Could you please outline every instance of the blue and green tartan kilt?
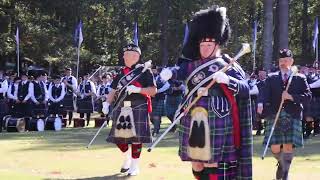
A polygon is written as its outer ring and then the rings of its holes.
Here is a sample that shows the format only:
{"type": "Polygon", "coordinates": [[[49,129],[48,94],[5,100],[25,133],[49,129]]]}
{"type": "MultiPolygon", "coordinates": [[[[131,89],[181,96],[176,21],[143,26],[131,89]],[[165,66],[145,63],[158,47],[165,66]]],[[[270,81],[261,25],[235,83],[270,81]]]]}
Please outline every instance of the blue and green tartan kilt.
{"type": "Polygon", "coordinates": [[[116,109],[112,115],[112,119],[113,121],[111,130],[106,140],[108,142],[116,144],[122,144],[143,143],[151,143],[152,141],[150,129],[149,118],[150,120],[149,114],[147,110],[147,103],[144,101],[131,101],[131,106],[133,110],[134,122],[136,132],[137,136],[130,138],[123,138],[115,137],[115,131],[117,120],[119,116],[121,111],[121,107],[123,107],[123,103],[118,109],[116,109]]]}
{"type": "Polygon", "coordinates": [[[182,96],[172,96],[168,95],[166,101],[166,107],[167,115],[169,116],[171,116],[169,115],[174,116],[175,113],[179,105],[182,100],[182,96]]]}
{"type": "Polygon", "coordinates": [[[73,94],[66,94],[63,100],[63,106],[65,111],[74,111],[74,103],[73,105],[74,101],[74,97],[73,94]]]}
{"type": "Polygon", "coordinates": [[[307,114],[314,118],[320,118],[320,97],[312,97],[310,104],[308,107],[308,111],[309,111],[307,114]]]}
{"type": "Polygon", "coordinates": [[[224,117],[220,118],[216,115],[211,106],[211,98],[206,97],[202,97],[197,103],[194,107],[201,107],[205,108],[208,112],[208,117],[210,133],[210,141],[211,159],[207,161],[204,161],[190,158],[188,155],[188,149],[191,123],[191,114],[192,108],[186,116],[181,119],[179,127],[179,155],[182,161],[188,161],[208,163],[229,162],[237,160],[236,149],[234,145],[233,130],[233,124],[232,119],[230,113],[224,117]]]}
{"type": "Polygon", "coordinates": [[[165,102],[164,100],[160,100],[154,99],[156,100],[152,100],[152,111],[151,115],[154,116],[166,116],[166,111],[165,102]]]}
{"type": "Polygon", "coordinates": [[[78,97],[77,98],[77,112],[80,113],[93,113],[93,101],[91,96],[87,96],[89,97],[86,97],[82,99],[78,97]]]}
{"type": "MultiPolygon", "coordinates": [[[[295,148],[296,147],[302,147],[303,145],[302,121],[302,118],[293,118],[291,115],[284,111],[281,111],[279,118],[276,125],[272,136],[270,140],[269,147],[272,145],[281,144],[293,144],[295,148]]],[[[266,120],[266,129],[263,145],[266,145],[269,136],[274,122],[275,116],[274,114],[272,117],[267,117],[266,120]]]]}

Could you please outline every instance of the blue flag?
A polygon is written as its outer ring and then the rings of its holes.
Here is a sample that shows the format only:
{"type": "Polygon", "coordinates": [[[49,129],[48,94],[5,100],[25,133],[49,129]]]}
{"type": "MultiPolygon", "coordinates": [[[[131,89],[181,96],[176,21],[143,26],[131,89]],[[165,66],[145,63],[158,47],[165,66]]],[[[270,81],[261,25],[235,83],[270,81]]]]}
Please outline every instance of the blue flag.
{"type": "Polygon", "coordinates": [[[19,29],[17,26],[15,38],[17,47],[19,47],[19,29]]]}
{"type": "Polygon", "coordinates": [[[83,26],[81,19],[75,30],[74,37],[74,43],[75,47],[80,47],[82,42],[83,42],[82,26],[83,26]]]}
{"type": "Polygon", "coordinates": [[[318,38],[319,32],[318,21],[318,17],[316,17],[315,21],[314,32],[313,47],[315,51],[318,45],[318,38]]]}
{"type": "Polygon", "coordinates": [[[134,31],[134,35],[133,40],[134,44],[138,46],[138,40],[139,42],[138,37],[138,26],[136,22],[135,24],[134,31]]]}
{"type": "Polygon", "coordinates": [[[189,32],[188,23],[185,24],[185,29],[183,43],[183,47],[186,43],[189,35],[189,32]]]}

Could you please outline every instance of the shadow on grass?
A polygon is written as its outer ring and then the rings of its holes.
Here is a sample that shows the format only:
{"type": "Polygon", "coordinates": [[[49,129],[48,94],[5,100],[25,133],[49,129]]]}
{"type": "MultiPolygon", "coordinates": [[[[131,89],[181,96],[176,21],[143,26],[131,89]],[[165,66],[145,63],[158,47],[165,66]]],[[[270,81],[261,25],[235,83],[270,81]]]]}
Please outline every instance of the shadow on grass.
{"type": "MultiPolygon", "coordinates": [[[[135,179],[131,176],[128,176],[124,174],[118,173],[117,174],[106,176],[89,177],[87,178],[76,178],[76,180],[116,180],[114,179],[119,180],[124,180],[135,179]]],[[[47,180],[67,180],[65,179],[44,179],[47,180]]],[[[68,180],[70,180],[69,178],[68,180]]]]}
{"type": "MultiPolygon", "coordinates": [[[[57,132],[53,131],[35,132],[11,133],[2,133],[0,137],[0,142],[6,140],[18,141],[16,143],[29,143],[33,146],[25,146],[27,147],[17,149],[16,151],[40,151],[44,150],[53,151],[65,151],[84,150],[88,150],[86,147],[95,134],[99,130],[96,128],[66,128],[61,131],[57,132]]],[[[114,144],[108,143],[105,140],[110,131],[111,127],[110,126],[103,129],[99,134],[89,149],[98,149],[113,148],[116,146],[114,144]]],[[[168,133],[163,140],[159,143],[157,147],[178,147],[178,132],[174,133],[168,133]]],[[[161,130],[161,134],[168,125],[169,124],[164,124],[161,130]]],[[[147,148],[148,143],[143,145],[147,148]]]]}

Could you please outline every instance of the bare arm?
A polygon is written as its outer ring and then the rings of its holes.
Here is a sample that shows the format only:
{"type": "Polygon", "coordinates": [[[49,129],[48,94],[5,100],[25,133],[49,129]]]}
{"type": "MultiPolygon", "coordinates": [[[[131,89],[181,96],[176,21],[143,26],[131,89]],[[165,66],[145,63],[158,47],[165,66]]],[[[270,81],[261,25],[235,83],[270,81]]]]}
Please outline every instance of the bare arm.
{"type": "Polygon", "coordinates": [[[154,86],[151,87],[141,88],[141,92],[139,93],[144,94],[151,96],[155,96],[155,95],[157,92],[157,88],[154,86]]]}

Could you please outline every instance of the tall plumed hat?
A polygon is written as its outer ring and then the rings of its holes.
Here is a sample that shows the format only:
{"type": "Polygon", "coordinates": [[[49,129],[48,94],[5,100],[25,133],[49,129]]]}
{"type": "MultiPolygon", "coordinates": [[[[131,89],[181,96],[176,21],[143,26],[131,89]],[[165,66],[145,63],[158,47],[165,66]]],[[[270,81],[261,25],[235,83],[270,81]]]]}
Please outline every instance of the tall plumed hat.
{"type": "Polygon", "coordinates": [[[199,50],[199,46],[200,42],[209,40],[214,41],[220,45],[224,45],[228,40],[231,32],[228,19],[226,13],[226,7],[213,6],[207,9],[201,10],[195,13],[190,22],[190,29],[187,41],[182,51],[184,58],[195,60],[200,57],[199,50]]]}

